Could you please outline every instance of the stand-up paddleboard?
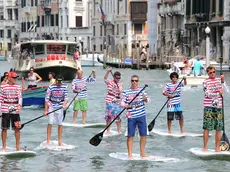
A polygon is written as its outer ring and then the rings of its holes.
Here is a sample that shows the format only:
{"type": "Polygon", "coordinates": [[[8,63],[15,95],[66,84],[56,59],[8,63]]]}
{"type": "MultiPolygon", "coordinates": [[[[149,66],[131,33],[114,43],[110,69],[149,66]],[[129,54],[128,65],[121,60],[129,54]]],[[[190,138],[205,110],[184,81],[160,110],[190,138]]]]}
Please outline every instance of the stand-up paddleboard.
{"type": "Polygon", "coordinates": [[[84,124],[80,124],[66,123],[62,123],[63,126],[66,126],[80,128],[101,128],[106,127],[106,124],[104,123],[93,123],[89,124],[91,123],[84,124]]]}
{"type": "Polygon", "coordinates": [[[24,158],[36,156],[36,152],[27,150],[24,150],[16,151],[16,149],[14,148],[7,147],[5,151],[4,152],[0,152],[0,156],[5,156],[11,158],[24,158]]]}
{"type": "Polygon", "coordinates": [[[210,159],[208,158],[215,159],[226,159],[226,158],[230,160],[230,153],[229,151],[225,151],[217,152],[213,149],[208,149],[207,153],[206,151],[205,153],[202,148],[192,148],[188,150],[190,151],[188,152],[190,152],[195,155],[201,158],[205,158],[210,159]]]}
{"type": "Polygon", "coordinates": [[[110,129],[110,133],[108,136],[107,131],[104,132],[103,137],[104,138],[106,138],[120,135],[123,133],[120,132],[119,134],[117,131],[113,130],[110,129]]]}
{"type": "Polygon", "coordinates": [[[47,143],[46,145],[47,141],[42,142],[36,149],[37,150],[41,150],[46,149],[56,151],[69,150],[74,149],[77,147],[73,145],[68,145],[64,143],[63,142],[64,146],[60,146],[58,145],[58,141],[54,140],[53,139],[50,143],[50,144],[47,145],[47,143]]]}
{"type": "Polygon", "coordinates": [[[110,157],[122,160],[133,160],[139,161],[141,160],[148,161],[152,161],[167,162],[176,162],[180,161],[180,159],[174,158],[165,157],[157,156],[139,157],[141,156],[138,154],[134,154],[133,152],[132,157],[131,159],[128,158],[128,153],[123,153],[117,152],[115,153],[110,153],[109,155],[110,157]]]}
{"type": "MultiPolygon", "coordinates": [[[[187,132],[181,133],[177,131],[174,132],[173,130],[173,133],[168,133],[168,132],[167,130],[157,129],[153,129],[151,132],[159,135],[166,136],[179,137],[177,138],[184,137],[203,137],[203,134],[195,133],[191,133],[187,132]]],[[[211,135],[210,133],[209,136],[211,135]]]]}

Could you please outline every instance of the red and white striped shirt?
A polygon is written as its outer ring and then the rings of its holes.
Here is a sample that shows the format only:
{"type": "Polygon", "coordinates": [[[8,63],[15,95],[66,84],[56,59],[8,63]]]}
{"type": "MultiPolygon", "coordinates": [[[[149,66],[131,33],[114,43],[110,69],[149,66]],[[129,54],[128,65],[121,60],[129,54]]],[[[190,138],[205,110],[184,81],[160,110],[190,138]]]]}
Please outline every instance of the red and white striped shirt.
{"type": "Polygon", "coordinates": [[[115,101],[118,100],[120,96],[121,91],[119,91],[123,89],[123,88],[121,83],[120,82],[116,83],[115,82],[114,80],[105,80],[105,82],[107,85],[107,93],[106,98],[105,100],[106,104],[112,104],[114,100],[115,101]]]}
{"type": "MultiPolygon", "coordinates": [[[[12,84],[6,83],[8,84],[2,85],[0,87],[0,93],[1,111],[3,113],[9,113],[9,111],[11,108],[16,110],[18,105],[22,105],[22,99],[21,86],[16,84],[12,84]]],[[[15,111],[14,111],[11,113],[18,114],[19,114],[19,111],[17,110],[15,111]]]]}
{"type": "Polygon", "coordinates": [[[219,91],[223,89],[220,78],[211,79],[209,78],[203,82],[203,89],[205,94],[204,97],[204,103],[203,101],[204,107],[209,107],[222,108],[222,99],[219,93],[219,91]]]}

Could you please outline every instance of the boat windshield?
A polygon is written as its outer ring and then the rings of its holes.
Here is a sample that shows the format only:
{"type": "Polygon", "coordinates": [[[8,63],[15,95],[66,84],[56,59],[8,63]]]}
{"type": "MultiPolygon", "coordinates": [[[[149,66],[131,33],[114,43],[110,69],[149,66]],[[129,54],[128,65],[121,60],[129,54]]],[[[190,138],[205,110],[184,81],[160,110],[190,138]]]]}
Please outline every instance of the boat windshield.
{"type": "Polygon", "coordinates": [[[77,46],[75,45],[77,44],[69,44],[68,47],[67,54],[73,56],[74,53],[77,46]]]}
{"type": "Polygon", "coordinates": [[[45,54],[45,44],[34,44],[35,51],[35,55],[38,55],[45,54]]]}
{"type": "Polygon", "coordinates": [[[60,44],[47,44],[47,54],[65,54],[66,50],[66,45],[60,44]]]}

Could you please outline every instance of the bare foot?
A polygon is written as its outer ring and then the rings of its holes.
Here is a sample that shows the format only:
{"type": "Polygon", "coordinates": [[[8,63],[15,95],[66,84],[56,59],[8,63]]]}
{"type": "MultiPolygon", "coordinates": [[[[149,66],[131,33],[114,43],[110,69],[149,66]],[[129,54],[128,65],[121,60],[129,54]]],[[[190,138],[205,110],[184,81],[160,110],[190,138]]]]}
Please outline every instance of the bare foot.
{"type": "Polygon", "coordinates": [[[172,131],[170,130],[167,132],[170,134],[172,134],[172,131]]]}
{"type": "Polygon", "coordinates": [[[58,144],[59,146],[63,146],[65,145],[61,142],[59,142],[58,144]]]}
{"type": "Polygon", "coordinates": [[[87,124],[85,123],[87,122],[82,122],[83,125],[87,124]]]}
{"type": "Polygon", "coordinates": [[[75,124],[76,124],[76,120],[73,120],[72,123],[75,124]]]}
{"type": "Polygon", "coordinates": [[[185,133],[184,130],[181,130],[181,134],[184,134],[185,133]]]}
{"type": "Polygon", "coordinates": [[[108,137],[110,135],[110,131],[107,131],[106,134],[108,137]]]}
{"type": "Polygon", "coordinates": [[[150,157],[146,154],[144,153],[139,155],[144,158],[145,157],[150,157]]]}
{"type": "Polygon", "coordinates": [[[217,152],[221,152],[218,146],[215,150],[217,152]]]}
{"type": "Polygon", "coordinates": [[[4,147],[2,147],[1,152],[5,152],[6,148],[4,147]]]}
{"type": "Polygon", "coordinates": [[[15,149],[18,151],[22,151],[23,149],[19,147],[15,149]]]}
{"type": "Polygon", "coordinates": [[[203,152],[207,152],[208,151],[207,148],[203,148],[203,152]]]}
{"type": "Polygon", "coordinates": [[[131,160],[132,158],[132,154],[130,155],[128,155],[128,159],[131,160]]]}
{"type": "Polygon", "coordinates": [[[47,141],[45,145],[46,146],[48,146],[50,143],[50,141],[47,141]]]}

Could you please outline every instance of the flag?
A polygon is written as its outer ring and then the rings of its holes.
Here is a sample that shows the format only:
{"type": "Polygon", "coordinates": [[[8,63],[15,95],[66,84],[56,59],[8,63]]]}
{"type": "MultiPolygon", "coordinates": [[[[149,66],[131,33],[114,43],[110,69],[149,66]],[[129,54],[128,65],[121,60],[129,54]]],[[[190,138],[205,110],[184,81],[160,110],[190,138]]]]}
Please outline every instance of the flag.
{"type": "Polygon", "coordinates": [[[102,25],[106,24],[105,23],[105,15],[103,10],[100,4],[99,9],[99,10],[101,14],[102,25]]]}

